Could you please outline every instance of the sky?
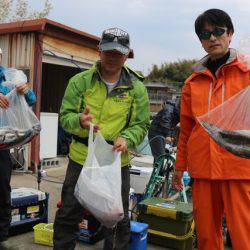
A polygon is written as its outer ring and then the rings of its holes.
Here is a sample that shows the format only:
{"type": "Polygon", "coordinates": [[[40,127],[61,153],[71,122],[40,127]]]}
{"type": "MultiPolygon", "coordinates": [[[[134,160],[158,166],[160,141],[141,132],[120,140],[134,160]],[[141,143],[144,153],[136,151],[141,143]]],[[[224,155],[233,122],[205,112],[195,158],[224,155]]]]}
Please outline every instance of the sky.
{"type": "MultiPolygon", "coordinates": [[[[118,27],[124,29],[130,34],[131,42],[131,47],[134,50],[135,58],[126,62],[136,70],[141,70],[146,76],[154,63],[160,65],[166,62],[171,62],[183,59],[199,59],[205,55],[200,43],[194,32],[194,22],[198,15],[210,8],[217,8],[222,9],[230,15],[233,21],[235,29],[235,33],[231,47],[239,48],[243,41],[248,41],[250,44],[250,0],[156,0],[69,0],[49,0],[54,7],[50,13],[48,18],[58,22],[94,35],[100,36],[104,29],[112,27],[118,27]]],[[[40,0],[29,0],[29,5],[31,9],[41,10],[44,2],[40,0]]]]}

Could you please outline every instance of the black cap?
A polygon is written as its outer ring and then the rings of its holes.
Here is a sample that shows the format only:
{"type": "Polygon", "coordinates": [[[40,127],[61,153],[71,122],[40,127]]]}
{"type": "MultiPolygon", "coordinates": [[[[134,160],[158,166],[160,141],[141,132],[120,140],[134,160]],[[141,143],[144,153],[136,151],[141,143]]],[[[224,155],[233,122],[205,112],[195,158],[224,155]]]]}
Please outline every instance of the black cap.
{"type": "Polygon", "coordinates": [[[99,46],[101,51],[110,51],[115,50],[125,55],[129,55],[130,51],[131,51],[130,46],[130,41],[129,34],[125,31],[122,30],[118,28],[110,28],[103,31],[101,39],[99,46]]]}

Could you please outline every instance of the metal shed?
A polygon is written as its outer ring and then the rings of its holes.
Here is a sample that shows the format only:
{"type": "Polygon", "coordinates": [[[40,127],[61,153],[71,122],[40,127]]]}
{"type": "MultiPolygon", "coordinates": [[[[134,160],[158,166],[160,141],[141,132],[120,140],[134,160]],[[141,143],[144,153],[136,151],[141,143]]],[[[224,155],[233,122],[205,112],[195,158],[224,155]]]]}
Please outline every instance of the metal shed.
{"type": "MultiPolygon", "coordinates": [[[[3,51],[3,59],[2,64],[7,67],[12,67],[24,70],[37,97],[37,102],[33,109],[39,118],[41,111],[51,112],[58,112],[65,89],[69,78],[81,70],[90,68],[98,58],[98,50],[97,46],[99,42],[99,37],[75,29],[47,19],[38,19],[0,24],[0,46],[3,51]]],[[[29,152],[29,164],[34,172],[39,164],[40,139],[38,137],[31,142],[29,152]]]]}

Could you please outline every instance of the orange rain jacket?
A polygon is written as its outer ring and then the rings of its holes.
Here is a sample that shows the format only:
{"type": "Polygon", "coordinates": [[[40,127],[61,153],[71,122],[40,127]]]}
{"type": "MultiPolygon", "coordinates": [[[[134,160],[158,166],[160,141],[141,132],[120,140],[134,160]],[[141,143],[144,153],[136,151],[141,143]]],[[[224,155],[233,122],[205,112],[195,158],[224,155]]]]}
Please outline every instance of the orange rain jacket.
{"type": "Polygon", "coordinates": [[[186,81],[182,91],[181,110],[181,128],[178,146],[176,168],[177,170],[188,171],[193,178],[214,179],[250,179],[250,160],[238,157],[232,154],[221,147],[208,135],[198,122],[196,118],[208,112],[210,104],[210,110],[221,104],[225,100],[226,100],[241,90],[247,87],[250,83],[250,70],[243,61],[239,59],[235,50],[230,49],[230,55],[228,60],[216,73],[217,78],[204,66],[209,56],[204,57],[196,66],[195,71],[186,81]]]}

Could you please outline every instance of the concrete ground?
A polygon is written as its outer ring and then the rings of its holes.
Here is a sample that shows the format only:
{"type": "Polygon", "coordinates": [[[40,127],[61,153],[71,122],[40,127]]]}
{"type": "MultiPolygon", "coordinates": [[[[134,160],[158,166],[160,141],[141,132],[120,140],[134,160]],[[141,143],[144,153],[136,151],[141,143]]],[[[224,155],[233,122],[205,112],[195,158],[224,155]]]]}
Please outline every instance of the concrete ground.
{"type": "MultiPolygon", "coordinates": [[[[50,194],[49,203],[49,222],[54,222],[55,213],[57,209],[56,205],[60,198],[62,184],[59,183],[63,181],[65,176],[67,161],[63,160],[65,161],[60,161],[60,166],[48,169],[46,169],[47,173],[46,179],[53,181],[50,182],[43,180],[40,187],[41,190],[50,194]]],[[[50,247],[34,244],[34,235],[33,231],[27,233],[15,236],[10,237],[9,242],[13,243],[19,247],[19,250],[49,250],[53,249],[50,247]]],[[[12,188],[21,187],[26,187],[37,188],[37,184],[36,177],[30,174],[17,173],[13,172],[11,183],[12,188]]],[[[88,245],[81,242],[77,242],[76,250],[97,250],[102,249],[103,242],[100,242],[94,245],[88,245]]],[[[148,245],[148,250],[156,250],[167,249],[165,248],[149,244],[148,245]]],[[[230,249],[229,247],[225,249],[230,249]]]]}
{"type": "MultiPolygon", "coordinates": [[[[50,194],[49,201],[49,222],[54,222],[55,214],[57,209],[56,205],[60,198],[62,184],[56,183],[55,182],[59,182],[63,182],[65,177],[67,162],[62,161],[61,166],[48,169],[46,169],[47,175],[46,179],[50,180],[54,182],[49,182],[44,180],[41,183],[40,188],[41,190],[50,194]]],[[[34,243],[34,235],[33,231],[19,235],[10,237],[9,241],[15,245],[19,246],[19,250],[51,250],[52,248],[47,246],[39,245],[34,243]]],[[[37,184],[36,177],[30,174],[17,173],[13,172],[12,178],[11,182],[12,188],[20,187],[24,187],[37,188],[37,184]]],[[[102,241],[93,245],[89,245],[82,242],[77,242],[76,250],[98,250],[102,249],[103,242],[102,241]]],[[[151,250],[159,250],[164,248],[156,246],[149,246],[148,249],[151,250]]]]}

